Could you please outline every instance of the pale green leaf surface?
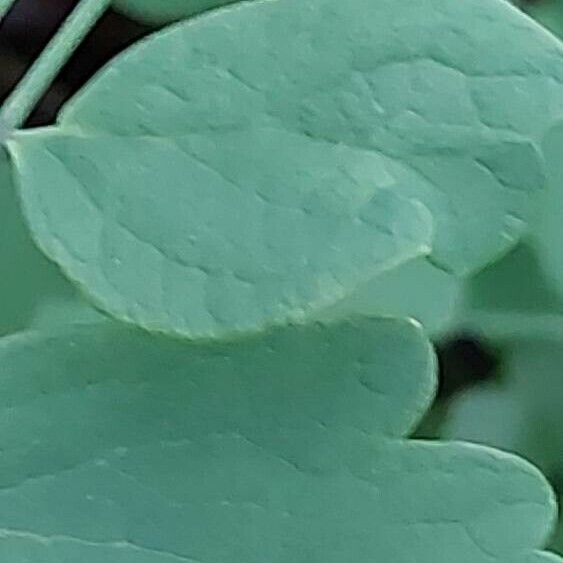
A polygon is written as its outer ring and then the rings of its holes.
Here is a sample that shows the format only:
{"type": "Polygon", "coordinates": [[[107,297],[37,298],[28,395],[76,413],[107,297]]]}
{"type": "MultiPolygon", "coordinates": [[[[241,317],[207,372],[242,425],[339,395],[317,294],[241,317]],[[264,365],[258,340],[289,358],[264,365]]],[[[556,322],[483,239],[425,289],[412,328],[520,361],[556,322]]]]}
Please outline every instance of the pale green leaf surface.
{"type": "Polygon", "coordinates": [[[546,156],[548,176],[548,189],[545,195],[545,202],[542,209],[542,214],[533,231],[540,257],[547,271],[556,283],[560,296],[563,296],[563,253],[561,249],[561,242],[563,235],[563,207],[560,202],[563,195],[563,160],[561,156],[563,152],[563,120],[552,127],[543,140],[543,149],[546,156]]]}
{"type": "Polygon", "coordinates": [[[421,201],[432,213],[435,230],[432,260],[461,273],[487,264],[522,235],[544,181],[537,139],[563,110],[563,49],[549,34],[502,1],[391,0],[313,0],[240,3],[157,33],[120,56],[66,107],[55,128],[17,135],[10,143],[31,228],[40,246],[113,315],[156,329],[194,335],[218,333],[301,316],[331,303],[380,272],[393,245],[397,262],[413,256],[428,242],[419,229],[411,228],[407,236],[419,242],[405,248],[402,220],[392,217],[382,230],[393,230],[392,242],[368,225],[360,237],[356,231],[364,213],[379,217],[381,188],[421,201]],[[281,271],[301,287],[286,288],[281,271]],[[169,295],[179,310],[167,313],[169,295]],[[73,209],[74,217],[62,220],[63,209],[73,209]],[[258,240],[269,241],[271,248],[257,247],[258,240]],[[59,187],[45,190],[45,181],[59,187]],[[217,303],[232,294],[229,304],[217,303]],[[271,273],[274,281],[259,279],[271,273]]]}
{"type": "MultiPolygon", "coordinates": [[[[555,280],[559,287],[559,293],[563,296],[563,253],[560,248],[563,232],[563,209],[561,205],[561,199],[563,195],[563,165],[561,157],[563,153],[563,122],[559,122],[552,127],[543,138],[542,147],[547,162],[548,182],[548,188],[544,205],[542,207],[542,214],[533,229],[540,256],[548,272],[555,280]]],[[[563,3],[559,0],[542,0],[525,5],[527,13],[559,37],[563,36],[563,3]]]]}
{"type": "Polygon", "coordinates": [[[461,293],[462,283],[458,278],[435,267],[426,258],[418,258],[380,275],[359,287],[355,292],[328,309],[321,311],[318,317],[322,319],[344,319],[353,314],[407,317],[414,318],[423,325],[427,333],[437,336],[447,330],[456,313],[458,299],[461,293]]]}
{"type": "Polygon", "coordinates": [[[166,142],[156,137],[78,137],[54,132],[25,134],[17,157],[20,180],[26,199],[26,210],[42,248],[65,268],[71,277],[86,285],[98,304],[116,316],[152,329],[197,337],[223,334],[237,330],[254,330],[273,323],[299,319],[345,296],[360,282],[428,250],[432,239],[428,211],[418,203],[398,196],[386,188],[394,165],[383,157],[274,130],[263,130],[259,132],[185,135],[166,142]],[[49,190],[27,192],[28,187],[42,185],[49,178],[49,190]],[[130,165],[116,165],[115,154],[130,165]],[[150,165],[159,161],[165,168],[150,165]]]}
{"type": "Polygon", "coordinates": [[[0,559],[16,563],[75,563],[169,563],[176,562],[237,563],[325,563],[391,561],[395,563],[535,563],[560,560],[538,551],[556,511],[551,493],[538,472],[517,458],[468,444],[437,444],[400,439],[414,427],[431,398],[435,383],[433,354],[419,327],[404,321],[366,319],[329,326],[294,326],[231,342],[190,343],[157,337],[109,323],[69,329],[53,334],[26,333],[0,340],[0,448],[0,559]]]}
{"type": "Polygon", "coordinates": [[[237,0],[114,0],[114,4],[116,8],[130,16],[143,22],[155,25],[161,25],[184,18],[190,17],[208,10],[229,4],[237,0]]]}
{"type": "MultiPolygon", "coordinates": [[[[12,179],[12,171],[5,152],[0,148],[0,335],[18,331],[29,327],[41,307],[50,307],[50,303],[63,303],[72,307],[76,306],[76,311],[65,318],[71,321],[79,317],[77,308],[84,307],[84,311],[93,311],[85,305],[81,305],[75,290],[60,273],[57,267],[48,261],[32,242],[22,216],[16,191],[12,179]]],[[[50,314],[44,314],[44,321],[49,322],[50,314]]]]}
{"type": "Polygon", "coordinates": [[[69,297],[62,297],[43,300],[37,305],[28,327],[36,329],[48,330],[58,326],[77,324],[82,324],[99,323],[107,318],[103,314],[89,305],[81,296],[72,295],[69,297]]]}

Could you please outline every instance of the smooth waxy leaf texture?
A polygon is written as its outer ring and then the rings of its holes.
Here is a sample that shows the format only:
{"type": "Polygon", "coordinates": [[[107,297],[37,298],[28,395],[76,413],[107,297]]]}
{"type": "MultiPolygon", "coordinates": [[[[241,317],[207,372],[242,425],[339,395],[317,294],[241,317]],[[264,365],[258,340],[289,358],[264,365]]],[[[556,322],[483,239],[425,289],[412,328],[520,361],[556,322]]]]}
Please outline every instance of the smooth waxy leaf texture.
{"type": "Polygon", "coordinates": [[[241,3],[157,34],[119,57],[65,108],[56,127],[15,136],[8,145],[15,159],[28,221],[40,245],[111,314],[154,329],[198,336],[251,328],[304,316],[337,300],[390,265],[423,252],[428,243],[428,232],[409,199],[415,199],[431,211],[435,230],[432,259],[460,273],[486,264],[522,234],[543,179],[536,138],[563,109],[561,46],[538,26],[504,2],[354,0],[346,3],[334,0],[241,3]]]}
{"type": "MultiPolygon", "coordinates": [[[[4,150],[0,148],[0,335],[6,334],[29,327],[37,314],[40,307],[53,305],[57,303],[64,303],[73,308],[72,314],[67,315],[65,319],[72,320],[95,315],[94,311],[81,302],[72,286],[32,243],[21,213],[16,191],[12,179],[12,171],[4,150]]],[[[44,323],[54,319],[52,314],[44,314],[44,323]]]]}
{"type": "Polygon", "coordinates": [[[435,267],[426,258],[419,258],[382,274],[361,286],[350,296],[321,312],[318,318],[325,319],[345,319],[355,315],[393,316],[414,318],[423,325],[427,333],[438,336],[448,329],[451,323],[455,321],[459,299],[462,293],[463,284],[458,278],[435,267]]]}
{"type": "Polygon", "coordinates": [[[557,285],[559,295],[563,297],[563,253],[561,249],[561,243],[563,232],[563,212],[561,202],[563,195],[563,167],[561,156],[563,152],[563,120],[553,126],[543,138],[543,148],[546,156],[548,175],[548,187],[540,219],[534,227],[534,240],[541,260],[549,275],[557,285]]]}
{"type": "Polygon", "coordinates": [[[330,304],[347,294],[357,283],[429,249],[431,232],[428,214],[421,205],[379,188],[388,180],[385,161],[342,147],[328,146],[295,136],[264,129],[259,135],[248,134],[187,135],[167,143],[155,137],[78,138],[74,136],[31,134],[18,158],[22,188],[43,182],[38,175],[47,173],[58,203],[51,208],[44,193],[32,195],[27,212],[41,223],[37,235],[47,253],[63,264],[70,276],[85,284],[99,304],[117,316],[155,330],[171,331],[198,337],[259,328],[267,324],[305,317],[309,311],[330,304]],[[116,153],[131,163],[142,157],[135,169],[115,164],[116,153]],[[150,167],[158,160],[168,168],[150,167]],[[253,159],[241,169],[241,158],[253,159]],[[184,183],[183,173],[191,175],[188,185],[184,183]],[[251,157],[248,146],[256,147],[251,157]]]}
{"type": "Polygon", "coordinates": [[[0,556],[16,563],[27,561],[149,563],[206,561],[212,563],[318,563],[391,561],[429,563],[536,563],[559,560],[533,549],[541,544],[555,512],[551,494],[537,471],[516,458],[465,444],[436,444],[403,440],[429,404],[435,383],[432,350],[419,329],[410,322],[366,319],[329,326],[290,327],[234,342],[191,344],[132,331],[111,323],[71,329],[46,336],[31,332],[0,341],[1,456],[0,463],[0,556]]]}
{"type": "Polygon", "coordinates": [[[237,0],[115,0],[114,4],[116,8],[141,21],[151,24],[160,25],[184,18],[190,17],[205,11],[232,3],[237,0]]]}

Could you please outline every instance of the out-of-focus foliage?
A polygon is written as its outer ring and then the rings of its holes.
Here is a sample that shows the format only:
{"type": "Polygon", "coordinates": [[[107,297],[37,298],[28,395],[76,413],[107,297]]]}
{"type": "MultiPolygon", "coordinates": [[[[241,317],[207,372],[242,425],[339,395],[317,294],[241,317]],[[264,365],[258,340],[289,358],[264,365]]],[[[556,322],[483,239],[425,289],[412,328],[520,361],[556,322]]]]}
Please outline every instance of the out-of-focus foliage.
{"type": "MultiPolygon", "coordinates": [[[[538,471],[518,458],[469,444],[425,443],[404,439],[433,399],[435,363],[426,335],[470,331],[498,350],[500,379],[459,393],[443,382],[438,407],[427,417],[425,434],[468,438],[522,454],[540,466],[558,487],[562,479],[563,305],[559,269],[558,173],[557,120],[563,112],[563,47],[553,38],[502,1],[452,2],[448,0],[279,0],[248,3],[161,31],[112,62],[64,111],[55,127],[9,134],[11,160],[0,161],[2,243],[0,262],[7,266],[0,289],[0,354],[0,560],[66,563],[208,561],[372,562],[555,563],[562,560],[541,550],[556,512],[552,492],[538,471]],[[38,245],[97,304],[118,319],[175,336],[140,330],[99,314],[35,247],[24,221],[38,245]],[[507,253],[529,229],[527,242],[465,283],[458,279],[507,253]],[[547,183],[547,215],[535,220],[547,183]],[[422,323],[373,317],[412,316],[422,323]]],[[[183,2],[121,0],[158,25],[226,2],[183,2]]],[[[538,2],[525,8],[554,29],[554,7],[538,2]]]]}
{"type": "Polygon", "coordinates": [[[556,35],[560,37],[563,36],[563,2],[560,0],[527,0],[519,3],[525,12],[556,35]]]}
{"type": "MultiPolygon", "coordinates": [[[[561,151],[563,138],[562,127],[557,125],[545,136],[543,142],[549,174],[546,202],[541,217],[530,233],[529,241],[478,275],[465,285],[453,333],[469,333],[494,349],[498,363],[492,380],[474,386],[440,404],[430,421],[435,423],[429,431],[446,438],[466,439],[518,453],[540,466],[547,474],[558,491],[563,491],[563,303],[562,296],[563,264],[561,247],[563,243],[562,216],[563,177],[561,151]]],[[[563,36],[563,3],[559,0],[539,0],[521,3],[524,10],[556,35],[563,36]]],[[[554,534],[552,545],[555,550],[563,553],[563,525],[554,534]]]]}
{"type": "MultiPolygon", "coordinates": [[[[524,245],[471,280],[465,288],[457,325],[460,330],[469,331],[494,347],[498,358],[495,378],[487,383],[475,386],[454,397],[442,414],[443,425],[436,430],[441,437],[471,440],[518,453],[540,466],[559,490],[563,485],[563,305],[542,268],[533,249],[529,245],[524,245]]],[[[563,547],[563,528],[555,538],[555,546],[563,547]]]]}
{"type": "Polygon", "coordinates": [[[436,336],[446,333],[456,309],[462,286],[460,279],[432,265],[427,258],[418,258],[382,274],[363,284],[352,294],[319,314],[320,320],[345,318],[355,314],[359,315],[363,314],[393,316],[409,316],[421,323],[429,334],[436,336]]]}

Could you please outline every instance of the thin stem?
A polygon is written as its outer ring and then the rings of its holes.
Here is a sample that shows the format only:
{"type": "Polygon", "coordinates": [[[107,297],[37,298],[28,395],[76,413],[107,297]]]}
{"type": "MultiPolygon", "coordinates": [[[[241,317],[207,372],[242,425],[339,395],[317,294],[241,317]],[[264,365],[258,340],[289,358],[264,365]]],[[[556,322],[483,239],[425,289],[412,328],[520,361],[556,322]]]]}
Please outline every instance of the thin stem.
{"type": "Polygon", "coordinates": [[[74,11],[70,15],[6,101],[0,111],[0,119],[10,128],[18,128],[23,124],[37,103],[49,87],[62,67],[67,61],[110,4],[111,0],[80,0],[74,11]]]}
{"type": "Polygon", "coordinates": [[[15,3],[18,0],[0,0],[0,21],[4,17],[15,3]]]}

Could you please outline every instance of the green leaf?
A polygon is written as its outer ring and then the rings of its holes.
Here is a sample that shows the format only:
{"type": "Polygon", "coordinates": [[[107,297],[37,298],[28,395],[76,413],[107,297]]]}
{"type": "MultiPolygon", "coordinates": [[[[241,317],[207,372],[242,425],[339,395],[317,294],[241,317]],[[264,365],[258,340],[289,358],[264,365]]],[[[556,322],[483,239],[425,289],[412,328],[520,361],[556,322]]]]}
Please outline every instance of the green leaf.
{"type": "Polygon", "coordinates": [[[563,34],[563,3],[559,0],[537,0],[535,1],[526,3],[525,9],[527,13],[557,36],[562,38],[563,34]]]}
{"type": "Polygon", "coordinates": [[[505,257],[468,280],[465,285],[464,296],[465,307],[470,309],[479,310],[517,311],[535,313],[563,311],[556,289],[545,270],[536,250],[530,243],[526,242],[509,252],[505,257]]]}
{"type": "Polygon", "coordinates": [[[146,23],[157,25],[161,25],[184,18],[190,17],[199,13],[231,3],[237,0],[114,0],[115,8],[134,18],[146,23]]]}
{"type": "Polygon", "coordinates": [[[545,267],[534,240],[525,242],[509,253],[504,258],[466,281],[457,301],[457,310],[450,325],[458,331],[475,333],[489,339],[499,341],[507,341],[517,336],[521,338],[563,336],[561,320],[563,316],[563,303],[559,296],[556,285],[545,267]]]}
{"type": "Polygon", "coordinates": [[[563,196],[563,165],[561,161],[561,155],[563,151],[563,121],[559,121],[551,128],[543,139],[543,149],[546,157],[548,176],[548,189],[545,195],[545,200],[540,219],[534,227],[533,234],[540,258],[549,275],[555,282],[559,295],[563,297],[563,254],[560,249],[563,232],[562,224],[563,220],[563,211],[560,200],[563,196]]]}
{"type": "Polygon", "coordinates": [[[319,319],[345,319],[357,315],[412,317],[422,324],[427,332],[433,335],[439,335],[447,329],[455,316],[457,304],[463,286],[459,279],[433,266],[427,259],[419,258],[382,274],[358,288],[353,294],[327,309],[320,312],[319,319]]]}
{"type": "Polygon", "coordinates": [[[323,563],[391,561],[395,563],[497,563],[561,561],[533,550],[542,543],[555,511],[551,492],[537,471],[517,458],[466,444],[434,444],[400,439],[413,428],[430,401],[434,386],[434,361],[429,344],[415,325],[402,321],[365,319],[333,325],[293,326],[233,342],[192,343],[153,336],[108,323],[49,334],[28,333],[0,340],[0,444],[3,454],[0,460],[0,558],[13,563],[136,562],[323,563]]]}
{"type": "Polygon", "coordinates": [[[165,142],[155,137],[128,138],[95,136],[88,138],[40,132],[22,136],[23,150],[17,157],[22,190],[26,193],[26,211],[44,250],[65,268],[70,277],[85,285],[100,306],[121,319],[158,331],[174,332],[192,337],[219,336],[238,330],[255,330],[273,323],[299,319],[340,299],[360,283],[393,266],[429,250],[432,232],[425,207],[380,188],[387,180],[387,161],[351,149],[328,145],[273,130],[258,133],[189,135],[165,142]],[[34,190],[48,178],[50,190],[34,190]],[[131,165],[116,166],[116,155],[131,165]],[[167,165],[165,169],[150,166],[151,161],[167,165]],[[184,185],[183,174],[190,175],[190,181],[184,185]],[[241,166],[240,160],[252,159],[241,166]]]}
{"type": "Polygon", "coordinates": [[[544,180],[537,139],[563,109],[563,47],[533,22],[503,1],[392,0],[315,0],[242,3],[155,34],[119,57],[65,108],[56,127],[17,135],[8,143],[15,160],[28,221],[43,250],[113,315],[155,330],[198,336],[250,329],[305,316],[334,302],[388,267],[425,252],[429,233],[411,203],[382,194],[383,189],[423,204],[432,213],[435,229],[432,260],[461,274],[480,267],[514,244],[524,231],[544,180]]]}
{"type": "MultiPolygon", "coordinates": [[[[539,251],[540,258],[549,276],[553,278],[558,285],[559,295],[563,297],[563,253],[559,250],[563,234],[563,211],[560,200],[563,196],[563,165],[561,161],[561,155],[563,151],[563,122],[560,118],[546,133],[542,140],[542,150],[546,158],[548,177],[548,188],[542,210],[542,215],[533,227],[534,242],[539,251]]],[[[559,37],[563,37],[563,3],[559,0],[540,0],[536,2],[528,2],[525,7],[527,13],[559,37]]]]}
{"type": "MultiPolygon", "coordinates": [[[[69,319],[79,318],[78,308],[83,307],[94,315],[93,311],[84,305],[79,305],[80,301],[74,289],[59,272],[55,265],[49,262],[37,249],[31,240],[20,210],[16,191],[13,184],[11,168],[5,151],[0,148],[0,335],[18,331],[30,326],[41,307],[56,303],[76,304],[75,313],[69,319]]],[[[44,319],[46,323],[52,315],[45,315],[44,319]]]]}
{"type": "Polygon", "coordinates": [[[69,297],[55,298],[43,300],[36,307],[34,316],[28,326],[35,329],[49,330],[55,327],[68,325],[98,323],[105,319],[104,315],[92,307],[79,296],[73,295],[69,297]]]}

